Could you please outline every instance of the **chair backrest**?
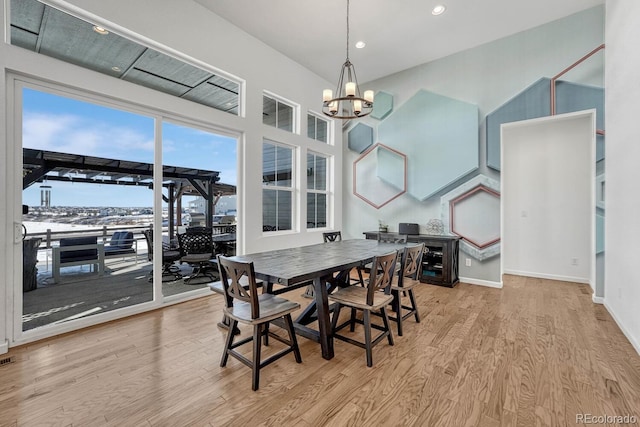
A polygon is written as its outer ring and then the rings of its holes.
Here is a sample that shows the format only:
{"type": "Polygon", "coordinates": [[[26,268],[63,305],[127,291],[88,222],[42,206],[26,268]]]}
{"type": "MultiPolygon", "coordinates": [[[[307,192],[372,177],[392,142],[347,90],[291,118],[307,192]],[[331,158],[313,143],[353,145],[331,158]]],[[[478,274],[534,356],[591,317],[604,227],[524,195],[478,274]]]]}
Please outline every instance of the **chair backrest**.
{"type": "Polygon", "coordinates": [[[144,231],[143,229],[143,234],[146,240],[147,246],[147,250],[148,260],[152,262],[153,256],[153,231],[149,229],[145,229],[144,231]]]}
{"type": "Polygon", "coordinates": [[[117,231],[113,233],[109,242],[109,246],[118,248],[123,249],[130,249],[133,245],[134,237],[133,232],[129,231],[117,231]]]}
{"type": "MultiPolygon", "coordinates": [[[[97,259],[98,253],[97,247],[94,248],[75,250],[60,251],[60,261],[68,260],[66,261],[75,260],[88,260],[97,259]]],[[[60,241],[60,247],[82,246],[87,245],[97,245],[97,236],[82,236],[84,237],[61,238],[60,241]]]]}
{"type": "Polygon", "coordinates": [[[340,231],[335,231],[333,232],[323,232],[323,239],[324,243],[337,241],[341,241],[342,240],[341,233],[340,231]]]}
{"type": "Polygon", "coordinates": [[[251,316],[254,320],[260,317],[260,309],[258,299],[258,287],[256,283],[254,266],[253,262],[243,262],[235,261],[223,256],[219,255],[217,256],[220,279],[223,285],[226,297],[225,301],[228,308],[234,299],[249,303],[251,308],[251,316]],[[243,276],[247,276],[247,282],[243,285],[240,281],[243,276]],[[245,286],[248,282],[248,287],[245,286]]]}
{"type": "Polygon", "coordinates": [[[425,248],[425,244],[423,243],[418,245],[405,248],[401,256],[401,268],[399,272],[398,286],[402,286],[403,278],[408,278],[416,280],[418,277],[421,266],[421,262],[425,248]]]}
{"type": "Polygon", "coordinates": [[[378,242],[391,243],[407,243],[407,235],[405,234],[401,234],[387,233],[379,232],[377,238],[378,242]]]}
{"type": "Polygon", "coordinates": [[[390,294],[390,286],[393,280],[398,253],[397,251],[394,251],[386,255],[376,256],[373,260],[369,281],[367,285],[367,304],[372,305],[374,300],[374,296],[376,292],[382,291],[386,294],[390,294]]]}
{"type": "Polygon", "coordinates": [[[180,251],[182,255],[195,254],[211,254],[213,257],[214,249],[212,232],[196,233],[187,233],[177,235],[179,243],[180,251]]]}
{"type": "Polygon", "coordinates": [[[195,226],[193,227],[189,227],[185,229],[186,234],[207,234],[212,235],[214,230],[210,227],[199,226],[195,226]]]}

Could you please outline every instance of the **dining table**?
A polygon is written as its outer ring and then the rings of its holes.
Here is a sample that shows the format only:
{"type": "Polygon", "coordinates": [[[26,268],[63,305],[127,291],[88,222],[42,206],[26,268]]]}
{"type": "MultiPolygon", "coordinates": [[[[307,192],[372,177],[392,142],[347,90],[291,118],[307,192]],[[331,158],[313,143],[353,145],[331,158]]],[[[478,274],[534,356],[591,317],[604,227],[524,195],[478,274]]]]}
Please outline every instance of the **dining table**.
{"type": "Polygon", "coordinates": [[[336,273],[343,272],[372,262],[374,257],[401,250],[407,247],[416,245],[416,243],[385,243],[367,239],[350,239],[344,240],[261,252],[230,257],[234,261],[253,262],[256,277],[266,283],[265,293],[281,294],[314,283],[314,298],[293,323],[297,334],[320,343],[323,358],[331,360],[334,356],[333,337],[331,326],[327,284],[331,281],[336,273]],[[317,319],[317,330],[308,326],[317,319]]]}

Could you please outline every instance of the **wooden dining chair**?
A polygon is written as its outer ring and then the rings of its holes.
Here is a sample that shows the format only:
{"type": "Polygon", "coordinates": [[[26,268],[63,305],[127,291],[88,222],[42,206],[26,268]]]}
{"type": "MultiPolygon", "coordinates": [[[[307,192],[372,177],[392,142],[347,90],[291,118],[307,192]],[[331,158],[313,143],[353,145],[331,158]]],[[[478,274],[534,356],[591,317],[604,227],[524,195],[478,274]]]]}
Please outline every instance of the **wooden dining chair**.
{"type": "Polygon", "coordinates": [[[339,231],[334,231],[330,232],[323,232],[323,239],[324,243],[332,242],[337,241],[341,241],[342,239],[341,232],[339,231]]]}
{"type": "Polygon", "coordinates": [[[389,319],[385,308],[393,301],[393,297],[390,293],[390,288],[394,275],[397,256],[397,250],[391,253],[374,258],[370,275],[365,287],[353,286],[339,289],[329,296],[329,301],[336,303],[332,320],[332,330],[335,338],[355,345],[365,349],[366,353],[367,366],[371,368],[373,364],[372,355],[372,348],[386,336],[390,345],[394,344],[392,332],[389,325],[389,319]],[[337,331],[349,326],[352,333],[355,329],[355,323],[364,325],[364,343],[347,336],[338,334],[337,331]],[[338,326],[339,315],[342,307],[351,307],[351,315],[349,319],[338,326]],[[380,313],[383,322],[382,326],[371,322],[371,312],[380,313]],[[377,337],[372,338],[372,329],[382,331],[377,337]],[[363,311],[363,316],[362,320],[356,317],[357,311],[363,311]]]}
{"type": "MultiPolygon", "coordinates": [[[[401,243],[399,244],[407,243],[408,235],[404,234],[390,233],[379,232],[377,236],[377,241],[381,243],[401,243]]],[[[359,282],[364,284],[364,280],[363,273],[369,274],[371,270],[372,264],[367,264],[357,268],[359,282]]],[[[399,263],[396,267],[399,269],[399,263]]]]}
{"type": "Polygon", "coordinates": [[[420,283],[418,279],[420,274],[421,262],[425,247],[424,242],[423,244],[405,248],[401,255],[400,269],[394,279],[391,285],[391,293],[394,299],[392,305],[396,316],[389,316],[390,319],[397,322],[398,336],[403,336],[403,331],[402,321],[413,315],[417,323],[420,323],[420,318],[413,290],[414,287],[420,283]],[[410,305],[403,305],[402,297],[408,296],[410,305]]]}
{"type": "Polygon", "coordinates": [[[256,391],[259,387],[259,377],[260,369],[293,351],[297,364],[302,362],[301,356],[293,327],[291,313],[300,308],[299,304],[271,294],[258,294],[258,287],[256,281],[254,266],[252,262],[240,262],[218,255],[218,265],[225,296],[225,303],[224,314],[229,318],[230,323],[220,365],[222,367],[226,366],[228,357],[232,356],[252,369],[252,390],[256,391]],[[287,347],[261,361],[262,337],[264,337],[264,345],[268,345],[267,336],[285,344],[287,347]],[[253,325],[253,333],[250,337],[234,342],[238,323],[253,325]],[[277,319],[283,319],[285,328],[289,335],[289,339],[283,338],[273,332],[269,327],[270,323],[277,319]],[[253,353],[251,361],[235,349],[239,347],[253,341],[253,353]]]}

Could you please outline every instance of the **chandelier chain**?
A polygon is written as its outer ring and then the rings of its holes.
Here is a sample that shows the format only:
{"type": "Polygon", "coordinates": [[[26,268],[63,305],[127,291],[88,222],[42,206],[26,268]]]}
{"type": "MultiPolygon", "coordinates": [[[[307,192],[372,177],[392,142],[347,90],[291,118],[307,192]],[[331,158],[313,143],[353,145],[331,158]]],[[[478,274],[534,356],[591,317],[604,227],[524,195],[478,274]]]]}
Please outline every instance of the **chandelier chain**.
{"type": "Polygon", "coordinates": [[[350,2],[351,1],[347,0],[347,4],[346,23],[347,34],[346,39],[346,56],[347,62],[349,59],[349,35],[350,31],[349,24],[349,6],[350,2]]]}

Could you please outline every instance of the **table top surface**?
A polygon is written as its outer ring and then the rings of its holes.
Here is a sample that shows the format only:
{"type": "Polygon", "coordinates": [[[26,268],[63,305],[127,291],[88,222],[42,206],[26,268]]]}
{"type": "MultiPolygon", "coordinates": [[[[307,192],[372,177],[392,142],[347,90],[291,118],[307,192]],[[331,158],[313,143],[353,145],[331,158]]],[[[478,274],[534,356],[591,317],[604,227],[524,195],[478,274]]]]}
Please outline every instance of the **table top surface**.
{"type": "Polygon", "coordinates": [[[415,243],[402,244],[382,243],[375,240],[359,239],[353,239],[293,248],[282,249],[231,257],[234,261],[253,262],[257,278],[273,283],[285,285],[292,285],[318,277],[326,276],[332,273],[365,264],[372,261],[375,256],[383,255],[400,250],[408,246],[414,246],[415,243]]]}

